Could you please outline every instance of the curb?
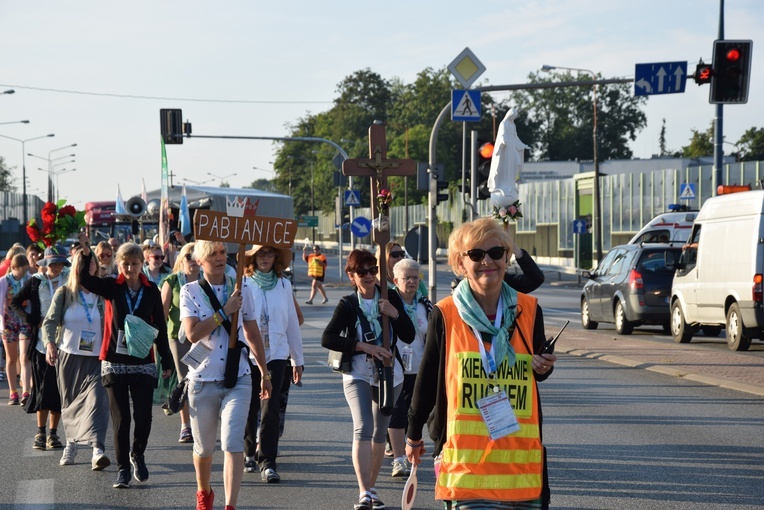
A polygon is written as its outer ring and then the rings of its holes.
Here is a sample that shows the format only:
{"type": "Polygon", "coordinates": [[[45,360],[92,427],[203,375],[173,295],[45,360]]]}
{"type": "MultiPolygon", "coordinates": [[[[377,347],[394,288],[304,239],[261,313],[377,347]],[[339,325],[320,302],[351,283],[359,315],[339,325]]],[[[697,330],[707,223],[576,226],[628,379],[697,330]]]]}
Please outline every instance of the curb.
{"type": "Polygon", "coordinates": [[[589,358],[629,367],[634,368],[642,369],[712,386],[715,386],[756,395],[759,396],[764,396],[764,387],[742,383],[721,378],[702,375],[665,366],[651,364],[647,362],[634,360],[617,356],[574,348],[567,350],[558,347],[557,351],[573,356],[589,358]]]}

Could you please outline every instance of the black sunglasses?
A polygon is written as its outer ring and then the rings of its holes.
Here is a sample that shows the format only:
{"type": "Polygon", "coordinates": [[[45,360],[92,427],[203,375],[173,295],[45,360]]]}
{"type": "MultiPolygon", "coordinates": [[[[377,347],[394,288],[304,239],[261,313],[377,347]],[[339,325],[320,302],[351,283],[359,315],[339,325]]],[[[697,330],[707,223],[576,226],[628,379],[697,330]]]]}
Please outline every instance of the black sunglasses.
{"type": "Polygon", "coordinates": [[[485,259],[486,254],[493,260],[499,260],[503,257],[506,252],[506,248],[500,246],[496,246],[486,250],[476,248],[467,251],[462,254],[467,256],[474,262],[480,262],[485,259]]]}
{"type": "Polygon", "coordinates": [[[367,269],[360,269],[355,271],[355,274],[360,277],[364,277],[368,275],[369,274],[373,275],[377,275],[378,273],[378,266],[374,266],[367,269]]]}
{"type": "Polygon", "coordinates": [[[405,254],[406,255],[404,251],[392,251],[389,253],[389,257],[394,258],[405,258],[405,254]]]}
{"type": "Polygon", "coordinates": [[[184,256],[187,261],[192,261],[193,257],[191,253],[188,253],[184,256]]]}

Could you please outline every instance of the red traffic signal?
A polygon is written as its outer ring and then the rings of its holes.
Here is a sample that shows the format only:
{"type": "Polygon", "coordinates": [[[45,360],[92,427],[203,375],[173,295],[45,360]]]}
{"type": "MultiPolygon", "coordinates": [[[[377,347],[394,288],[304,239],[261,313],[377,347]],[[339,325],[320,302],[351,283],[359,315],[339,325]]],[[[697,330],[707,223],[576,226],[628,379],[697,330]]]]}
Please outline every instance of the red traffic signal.
{"type": "Polygon", "coordinates": [[[695,72],[693,77],[695,82],[700,85],[706,84],[710,83],[713,75],[713,69],[711,65],[703,63],[701,60],[697,65],[695,72]]]}
{"type": "Polygon", "coordinates": [[[742,104],[747,103],[750,78],[750,73],[752,57],[752,40],[716,40],[714,44],[714,53],[709,102],[713,104],[742,104]]]}

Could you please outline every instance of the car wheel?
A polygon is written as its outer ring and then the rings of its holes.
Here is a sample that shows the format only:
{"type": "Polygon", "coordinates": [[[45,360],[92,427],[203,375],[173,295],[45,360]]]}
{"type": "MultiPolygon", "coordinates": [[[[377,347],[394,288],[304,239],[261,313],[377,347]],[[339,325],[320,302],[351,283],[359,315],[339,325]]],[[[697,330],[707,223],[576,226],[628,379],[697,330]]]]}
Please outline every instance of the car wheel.
{"type": "Polygon", "coordinates": [[[750,346],[751,338],[747,336],[740,312],[738,303],[733,303],[730,307],[727,313],[726,332],[726,338],[729,349],[736,351],[747,351],[750,346]]]}
{"type": "Polygon", "coordinates": [[[688,343],[692,340],[693,333],[686,323],[679,301],[677,299],[672,306],[671,315],[671,333],[674,341],[678,343],[688,343]]]}
{"type": "Polygon", "coordinates": [[[618,334],[625,335],[630,335],[633,330],[633,324],[626,319],[625,313],[625,309],[622,302],[619,300],[616,305],[615,312],[615,327],[618,334]]]}
{"type": "Polygon", "coordinates": [[[592,330],[597,329],[598,325],[597,321],[592,321],[590,317],[589,305],[587,300],[583,299],[581,303],[581,323],[583,328],[588,330],[592,330]]]}
{"type": "Polygon", "coordinates": [[[703,326],[702,329],[704,336],[709,337],[714,337],[712,338],[718,337],[721,332],[722,328],[719,326],[703,326]]]}

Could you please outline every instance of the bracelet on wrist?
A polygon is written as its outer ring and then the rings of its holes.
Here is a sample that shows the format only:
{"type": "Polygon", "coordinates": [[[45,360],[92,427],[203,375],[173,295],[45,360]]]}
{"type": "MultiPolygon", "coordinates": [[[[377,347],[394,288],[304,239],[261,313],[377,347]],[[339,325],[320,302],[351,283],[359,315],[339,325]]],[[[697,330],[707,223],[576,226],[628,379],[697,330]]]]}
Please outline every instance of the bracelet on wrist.
{"type": "Polygon", "coordinates": [[[218,318],[218,315],[216,311],[212,316],[217,326],[221,326],[222,325],[222,321],[218,318]]]}
{"type": "Polygon", "coordinates": [[[265,380],[271,380],[272,378],[271,374],[267,373],[267,374],[262,375],[262,379],[265,380]]]}
{"type": "Polygon", "coordinates": [[[416,443],[412,443],[407,437],[406,440],[406,444],[411,447],[418,447],[423,446],[424,442],[425,441],[420,441],[416,443]]]}

